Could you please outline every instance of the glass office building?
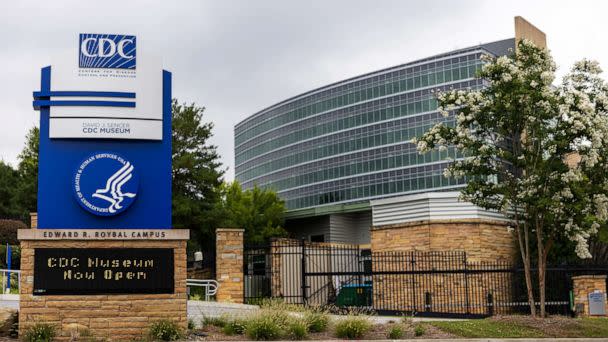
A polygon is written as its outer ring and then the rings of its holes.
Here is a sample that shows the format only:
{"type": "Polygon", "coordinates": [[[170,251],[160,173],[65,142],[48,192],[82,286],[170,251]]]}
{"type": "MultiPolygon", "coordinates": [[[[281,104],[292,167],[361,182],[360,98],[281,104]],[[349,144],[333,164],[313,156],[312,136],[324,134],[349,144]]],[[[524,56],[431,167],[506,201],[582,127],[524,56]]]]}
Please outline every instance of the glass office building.
{"type": "Polygon", "coordinates": [[[454,123],[453,115],[444,118],[438,111],[434,92],[452,89],[476,89],[484,86],[483,81],[474,77],[482,65],[481,54],[489,54],[497,56],[512,53],[516,39],[508,39],[450,52],[355,77],[304,93],[274,105],[250,116],[235,126],[235,176],[245,189],[255,185],[275,189],[288,207],[287,226],[294,236],[326,241],[365,243],[371,221],[369,200],[422,192],[452,190],[462,186],[464,179],[444,178],[443,171],[449,159],[461,158],[456,148],[419,155],[411,139],[420,136],[437,122],[454,123]],[[360,226],[362,231],[353,235],[346,227],[360,226]]]}

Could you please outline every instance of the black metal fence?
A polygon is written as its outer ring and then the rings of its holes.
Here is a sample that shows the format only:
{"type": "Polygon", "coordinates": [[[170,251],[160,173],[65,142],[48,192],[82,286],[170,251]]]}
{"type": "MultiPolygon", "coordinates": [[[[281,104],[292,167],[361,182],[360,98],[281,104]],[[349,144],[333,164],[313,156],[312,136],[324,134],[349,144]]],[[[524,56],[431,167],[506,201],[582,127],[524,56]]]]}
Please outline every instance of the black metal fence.
{"type": "MultiPolygon", "coordinates": [[[[428,316],[469,317],[530,312],[528,302],[523,269],[506,262],[477,262],[468,260],[465,252],[389,252],[373,253],[356,245],[313,243],[281,238],[266,246],[255,246],[246,248],[244,256],[245,286],[245,301],[251,303],[263,298],[278,297],[289,303],[346,307],[356,306],[387,314],[412,314],[428,316]]],[[[570,314],[570,291],[572,287],[572,276],[586,274],[608,274],[608,265],[563,265],[548,267],[547,272],[546,305],[549,313],[570,314]]],[[[537,283],[536,269],[533,273],[533,284],[537,283]]]]}

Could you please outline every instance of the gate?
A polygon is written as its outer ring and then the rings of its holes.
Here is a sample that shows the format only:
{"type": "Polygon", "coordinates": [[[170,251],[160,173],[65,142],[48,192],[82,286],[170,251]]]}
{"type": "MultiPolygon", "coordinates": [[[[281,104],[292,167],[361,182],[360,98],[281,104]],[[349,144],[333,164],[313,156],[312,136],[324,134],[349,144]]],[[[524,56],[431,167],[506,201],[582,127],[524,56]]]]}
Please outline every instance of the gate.
{"type": "MultiPolygon", "coordinates": [[[[325,243],[316,243],[287,239],[279,239],[266,246],[255,246],[246,248],[244,255],[245,287],[245,302],[254,303],[263,298],[281,298],[287,303],[317,306],[328,306],[332,308],[355,307],[372,310],[382,314],[403,314],[434,317],[484,317],[497,314],[529,313],[523,269],[506,262],[469,262],[465,252],[389,252],[373,253],[356,245],[325,243]]],[[[585,274],[608,274],[608,266],[566,266],[548,267],[546,296],[547,312],[557,314],[570,314],[571,307],[569,292],[572,288],[571,276],[585,274]]],[[[536,272],[532,275],[536,280],[536,272]]]]}

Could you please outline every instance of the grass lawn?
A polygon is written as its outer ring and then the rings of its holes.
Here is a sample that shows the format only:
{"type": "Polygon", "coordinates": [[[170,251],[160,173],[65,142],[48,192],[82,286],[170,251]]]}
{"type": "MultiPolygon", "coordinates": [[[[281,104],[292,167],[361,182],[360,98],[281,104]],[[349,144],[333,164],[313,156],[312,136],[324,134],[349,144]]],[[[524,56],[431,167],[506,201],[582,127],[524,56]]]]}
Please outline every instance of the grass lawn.
{"type": "Polygon", "coordinates": [[[562,317],[553,317],[542,320],[523,316],[507,316],[477,320],[433,322],[425,323],[436,327],[443,331],[457,336],[471,338],[508,338],[561,337],[608,337],[608,318],[590,318],[574,319],[562,317]]]}
{"type": "Polygon", "coordinates": [[[431,322],[430,324],[444,331],[458,336],[470,338],[512,338],[535,337],[544,337],[545,335],[539,330],[512,323],[497,321],[490,319],[484,319],[482,320],[454,321],[431,322]]]}

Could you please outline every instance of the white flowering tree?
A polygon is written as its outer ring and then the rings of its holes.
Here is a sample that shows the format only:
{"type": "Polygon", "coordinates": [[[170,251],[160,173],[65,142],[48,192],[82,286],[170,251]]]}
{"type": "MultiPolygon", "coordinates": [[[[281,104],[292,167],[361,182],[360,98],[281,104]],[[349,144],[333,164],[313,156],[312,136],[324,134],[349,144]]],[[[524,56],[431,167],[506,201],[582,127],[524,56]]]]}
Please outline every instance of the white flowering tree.
{"type": "Polygon", "coordinates": [[[601,71],[596,62],[585,60],[577,63],[558,87],[554,85],[555,64],[547,51],[524,39],[518,45],[516,54],[496,58],[484,56],[485,63],[479,75],[487,86],[480,90],[452,91],[439,94],[440,111],[447,117],[453,115],[455,122],[439,123],[415,141],[420,154],[453,145],[463,152],[464,157],[451,162],[444,174],[448,177],[467,177],[468,181],[462,192],[462,197],[483,208],[500,211],[511,219],[511,229],[515,230],[524,267],[528,298],[532,315],[537,316],[531,271],[534,261],[538,268],[540,316],[545,317],[545,282],[547,255],[557,239],[565,238],[575,242],[577,255],[581,258],[590,258],[588,240],[608,218],[608,151],[603,141],[608,138],[608,86],[599,75],[601,71]],[[537,255],[537,260],[532,261],[531,255],[537,255]]]}

